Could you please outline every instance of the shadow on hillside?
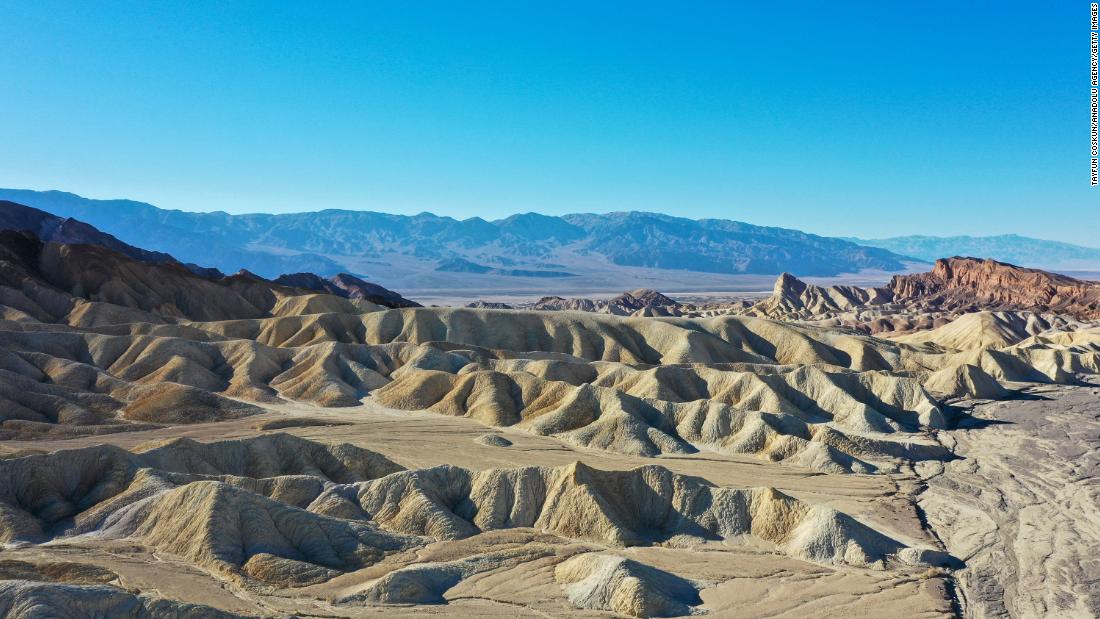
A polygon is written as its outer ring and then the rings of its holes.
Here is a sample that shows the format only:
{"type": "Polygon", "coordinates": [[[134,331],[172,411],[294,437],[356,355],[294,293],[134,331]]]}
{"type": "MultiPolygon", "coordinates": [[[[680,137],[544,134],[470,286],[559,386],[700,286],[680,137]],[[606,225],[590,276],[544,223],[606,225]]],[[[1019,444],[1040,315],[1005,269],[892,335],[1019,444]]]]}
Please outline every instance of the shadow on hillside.
{"type": "MultiPolygon", "coordinates": [[[[954,404],[944,404],[943,408],[950,421],[950,429],[980,429],[996,425],[1005,425],[1014,424],[1015,422],[1002,419],[993,419],[974,416],[972,411],[979,405],[975,403],[967,406],[961,406],[954,404]]],[[[1049,401],[1053,398],[1038,393],[1034,393],[1023,390],[1016,390],[1006,397],[995,400],[999,402],[1030,401],[1049,401]]]]}

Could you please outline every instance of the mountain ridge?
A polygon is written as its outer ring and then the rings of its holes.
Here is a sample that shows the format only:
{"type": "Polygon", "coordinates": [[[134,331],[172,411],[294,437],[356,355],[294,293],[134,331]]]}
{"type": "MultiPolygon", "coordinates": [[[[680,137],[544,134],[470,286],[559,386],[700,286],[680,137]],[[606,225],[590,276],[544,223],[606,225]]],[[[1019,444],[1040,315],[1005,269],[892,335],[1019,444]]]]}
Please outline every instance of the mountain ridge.
{"type": "Polygon", "coordinates": [[[458,258],[487,268],[484,274],[514,277],[551,277],[596,263],[618,269],[631,267],[724,274],[775,274],[791,270],[806,275],[834,275],[865,270],[898,271],[905,269],[907,259],[889,251],[790,229],[759,226],[731,220],[706,219],[694,220],[665,214],[628,211],[604,214],[573,214],[557,217],[524,212],[491,222],[477,216],[463,220],[426,213],[409,216],[377,212],[330,209],[298,213],[232,215],[222,212],[196,213],[164,209],[131,200],[91,200],[66,192],[0,189],[0,197],[65,216],[78,218],[116,236],[178,257],[184,261],[202,262],[232,272],[242,267],[269,278],[282,273],[307,272],[329,275],[341,271],[363,272],[373,264],[386,269],[387,285],[399,286],[403,276],[392,267],[395,260],[404,263],[407,271],[444,271],[458,258]]]}
{"type": "Polygon", "coordinates": [[[419,305],[394,292],[345,272],[326,280],[310,273],[285,274],[271,282],[241,268],[235,275],[225,276],[219,270],[181,263],[171,256],[129,245],[89,224],[72,218],[62,219],[40,210],[7,201],[0,202],[0,282],[13,288],[9,296],[0,296],[0,304],[27,315],[40,317],[76,309],[73,304],[57,298],[56,293],[61,290],[90,302],[108,302],[144,312],[159,307],[170,315],[189,318],[236,315],[266,315],[274,306],[280,294],[300,295],[310,291],[350,300],[361,300],[388,307],[415,307],[419,305]],[[217,308],[211,313],[202,305],[220,297],[231,297],[226,306],[217,308]]]}

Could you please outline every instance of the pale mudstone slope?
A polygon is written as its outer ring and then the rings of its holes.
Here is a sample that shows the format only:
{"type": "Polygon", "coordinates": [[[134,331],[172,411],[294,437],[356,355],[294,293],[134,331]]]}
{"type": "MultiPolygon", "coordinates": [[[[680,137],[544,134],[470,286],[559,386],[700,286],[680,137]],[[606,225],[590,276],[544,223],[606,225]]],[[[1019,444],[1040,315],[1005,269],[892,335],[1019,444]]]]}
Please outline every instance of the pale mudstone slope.
{"type": "MultiPolygon", "coordinates": [[[[799,500],[770,488],[719,488],[654,465],[627,471],[601,471],[582,464],[475,471],[448,466],[406,472],[379,455],[348,445],[323,445],[277,433],[252,439],[203,443],[176,440],[135,453],[106,445],[0,461],[0,538],[10,544],[137,544],[205,571],[243,590],[261,593],[272,587],[303,588],[371,569],[377,578],[349,591],[333,591],[329,603],[339,606],[445,602],[444,594],[466,580],[539,558],[550,560],[567,599],[578,606],[644,616],[675,613],[700,603],[696,589],[683,579],[636,562],[597,557],[560,563],[593,550],[643,545],[757,544],[783,555],[826,566],[901,570],[950,562],[949,556],[933,548],[909,546],[829,507],[799,500]],[[546,537],[539,545],[456,561],[426,561],[417,558],[429,548],[511,529],[538,531],[546,537]]],[[[18,584],[5,585],[19,605],[55,589],[54,609],[82,603],[112,614],[124,606],[145,617],[149,601],[106,586],[49,587],[33,584],[40,576],[25,569],[18,584]]]]}

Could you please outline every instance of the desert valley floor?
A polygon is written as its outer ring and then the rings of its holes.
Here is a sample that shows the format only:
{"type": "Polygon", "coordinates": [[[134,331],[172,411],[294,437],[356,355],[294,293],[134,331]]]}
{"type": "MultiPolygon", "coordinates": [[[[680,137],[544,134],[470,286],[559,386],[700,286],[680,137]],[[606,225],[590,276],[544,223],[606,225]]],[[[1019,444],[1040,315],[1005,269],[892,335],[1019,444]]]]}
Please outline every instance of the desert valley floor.
{"type": "Polygon", "coordinates": [[[46,241],[42,215],[19,213],[35,223],[0,237],[0,617],[410,616],[1089,617],[1100,614],[1098,481],[1100,413],[1100,284],[986,260],[955,258],[939,261],[930,272],[897,276],[884,287],[815,286],[784,274],[762,301],[693,305],[641,290],[608,300],[548,299],[537,309],[425,308],[352,277],[298,274],[277,280],[203,272],[81,228],[79,242],[46,241]]]}

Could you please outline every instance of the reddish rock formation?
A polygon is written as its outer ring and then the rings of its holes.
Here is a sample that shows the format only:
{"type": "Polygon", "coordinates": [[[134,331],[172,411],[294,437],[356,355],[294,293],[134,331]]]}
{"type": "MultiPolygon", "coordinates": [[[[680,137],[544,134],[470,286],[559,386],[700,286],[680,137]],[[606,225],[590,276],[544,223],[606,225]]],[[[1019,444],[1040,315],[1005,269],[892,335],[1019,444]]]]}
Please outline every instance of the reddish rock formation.
{"type": "Polygon", "coordinates": [[[827,326],[843,326],[871,333],[904,332],[937,327],[963,314],[981,311],[1019,311],[1061,314],[1077,320],[1100,320],[1100,283],[1084,281],[1058,274],[1016,266],[987,259],[954,257],[938,260],[930,272],[895,276],[885,287],[863,288],[847,286],[822,287],[806,283],[786,273],[778,278],[772,295],[747,310],[745,314],[785,320],[809,321],[827,326]]]}
{"type": "Polygon", "coordinates": [[[911,300],[932,301],[938,299],[945,306],[957,306],[973,303],[984,309],[1006,309],[1064,313],[1083,320],[1100,319],[1100,284],[1040,270],[1021,267],[992,260],[964,257],[939,259],[929,273],[895,276],[887,286],[896,301],[911,300]]]}

